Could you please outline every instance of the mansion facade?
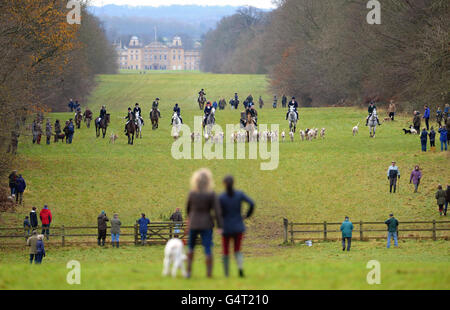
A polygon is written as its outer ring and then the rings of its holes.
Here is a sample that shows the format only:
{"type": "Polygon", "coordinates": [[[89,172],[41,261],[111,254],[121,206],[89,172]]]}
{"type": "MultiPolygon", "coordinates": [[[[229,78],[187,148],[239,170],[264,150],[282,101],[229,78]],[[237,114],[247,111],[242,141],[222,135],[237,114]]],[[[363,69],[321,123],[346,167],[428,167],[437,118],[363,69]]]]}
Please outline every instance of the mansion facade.
{"type": "Polygon", "coordinates": [[[120,69],[139,70],[200,70],[200,49],[188,50],[184,49],[180,37],[174,37],[171,44],[165,44],[156,41],[144,46],[140,41],[138,37],[133,36],[127,46],[117,45],[116,47],[118,54],[118,64],[120,69]]]}

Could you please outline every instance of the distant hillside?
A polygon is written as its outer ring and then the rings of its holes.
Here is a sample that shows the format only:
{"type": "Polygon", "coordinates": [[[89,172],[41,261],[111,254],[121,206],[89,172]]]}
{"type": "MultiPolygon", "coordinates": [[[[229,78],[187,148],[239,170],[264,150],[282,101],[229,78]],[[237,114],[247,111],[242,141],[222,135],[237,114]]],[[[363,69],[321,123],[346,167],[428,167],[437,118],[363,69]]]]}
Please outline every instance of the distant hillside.
{"type": "Polygon", "coordinates": [[[185,34],[195,39],[200,39],[204,33],[211,29],[215,28],[218,21],[227,16],[234,14],[239,7],[233,6],[208,6],[186,5],[176,5],[156,7],[144,6],[131,6],[107,5],[103,7],[98,7],[94,6],[90,7],[91,12],[99,17],[103,22],[109,38],[114,39],[134,34],[139,36],[146,41],[151,40],[154,36],[154,27],[157,26],[159,37],[171,37],[175,35],[185,34]]]}

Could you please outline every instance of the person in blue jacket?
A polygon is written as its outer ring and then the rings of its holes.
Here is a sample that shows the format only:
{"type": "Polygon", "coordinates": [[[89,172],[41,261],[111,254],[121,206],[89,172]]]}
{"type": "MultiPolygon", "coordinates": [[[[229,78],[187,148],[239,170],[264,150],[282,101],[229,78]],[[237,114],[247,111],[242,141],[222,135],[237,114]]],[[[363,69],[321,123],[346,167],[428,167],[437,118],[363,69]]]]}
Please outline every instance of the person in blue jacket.
{"type": "Polygon", "coordinates": [[[421,141],[422,151],[425,152],[427,151],[427,147],[428,133],[426,129],[424,128],[423,128],[420,138],[421,141]]]}
{"type": "Polygon", "coordinates": [[[45,253],[45,249],[43,240],[44,236],[42,235],[38,235],[38,238],[36,246],[35,263],[36,264],[41,264],[43,259],[46,255],[45,253]]]}
{"type": "Polygon", "coordinates": [[[430,114],[430,110],[428,106],[426,104],[425,108],[425,112],[423,117],[425,120],[427,132],[429,129],[429,124],[430,114]]]}
{"type": "Polygon", "coordinates": [[[229,246],[232,239],[234,242],[234,253],[238,265],[240,277],[244,277],[243,264],[243,255],[241,251],[242,242],[245,230],[244,219],[242,215],[242,203],[246,201],[249,205],[249,208],[246,214],[245,219],[247,219],[251,217],[253,213],[255,204],[251,199],[242,192],[234,190],[234,180],[232,176],[228,176],[223,180],[226,190],[219,198],[223,222],[222,240],[223,248],[223,257],[224,273],[227,278],[229,275],[229,246]]]}
{"type": "Polygon", "coordinates": [[[141,218],[137,221],[139,225],[139,229],[141,237],[141,244],[144,246],[147,238],[148,226],[150,224],[150,220],[148,219],[144,213],[142,213],[141,216],[141,218]]]}
{"type": "Polygon", "coordinates": [[[347,251],[350,251],[351,245],[352,234],[353,228],[354,228],[352,223],[349,221],[349,217],[345,217],[345,221],[342,224],[340,228],[340,230],[342,233],[342,241],[343,251],[345,251],[346,249],[346,241],[347,239],[347,251]]]}
{"type": "Polygon", "coordinates": [[[16,180],[16,191],[15,189],[16,197],[16,203],[21,204],[22,204],[23,198],[23,194],[26,188],[26,183],[24,179],[21,174],[19,174],[16,180]]]}
{"type": "Polygon", "coordinates": [[[447,151],[448,149],[448,143],[447,145],[448,139],[448,133],[446,127],[442,127],[439,129],[440,137],[441,147],[441,151],[447,151]]]}
{"type": "Polygon", "coordinates": [[[435,147],[435,143],[436,131],[435,133],[434,129],[432,125],[431,130],[429,134],[430,144],[430,148],[433,150],[435,147]]]}

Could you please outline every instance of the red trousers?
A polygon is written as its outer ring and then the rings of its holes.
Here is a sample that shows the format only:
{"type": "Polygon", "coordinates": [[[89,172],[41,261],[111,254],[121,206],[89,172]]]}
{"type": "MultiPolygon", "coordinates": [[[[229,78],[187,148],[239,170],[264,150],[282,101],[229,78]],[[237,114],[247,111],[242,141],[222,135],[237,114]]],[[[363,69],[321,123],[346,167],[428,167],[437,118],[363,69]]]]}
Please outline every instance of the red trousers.
{"type": "Polygon", "coordinates": [[[224,255],[228,256],[229,254],[230,243],[232,239],[234,242],[234,253],[240,252],[241,250],[242,241],[244,236],[243,233],[238,234],[225,236],[222,236],[223,254],[224,255]]]}

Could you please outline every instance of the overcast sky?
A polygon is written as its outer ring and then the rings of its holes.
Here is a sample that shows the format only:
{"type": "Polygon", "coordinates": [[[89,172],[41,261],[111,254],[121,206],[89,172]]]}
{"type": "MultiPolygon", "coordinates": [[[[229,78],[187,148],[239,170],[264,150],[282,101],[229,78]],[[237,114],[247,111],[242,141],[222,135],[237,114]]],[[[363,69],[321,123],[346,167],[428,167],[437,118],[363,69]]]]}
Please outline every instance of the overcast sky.
{"type": "Polygon", "coordinates": [[[243,6],[248,5],[260,8],[272,8],[276,7],[272,4],[272,0],[90,0],[90,4],[98,6],[110,4],[124,5],[139,6],[143,5],[150,6],[156,6],[177,4],[186,5],[219,5],[223,6],[227,5],[238,6],[243,6]]]}

